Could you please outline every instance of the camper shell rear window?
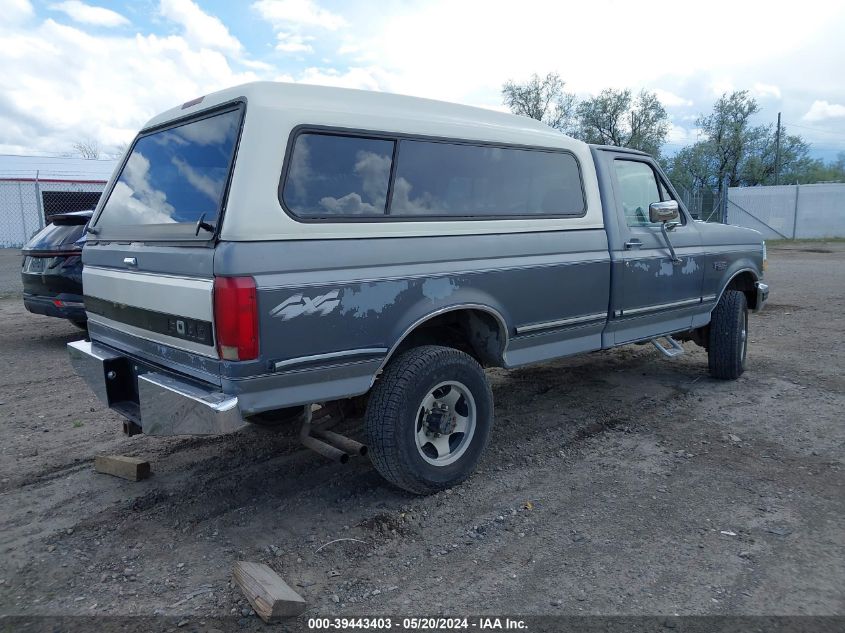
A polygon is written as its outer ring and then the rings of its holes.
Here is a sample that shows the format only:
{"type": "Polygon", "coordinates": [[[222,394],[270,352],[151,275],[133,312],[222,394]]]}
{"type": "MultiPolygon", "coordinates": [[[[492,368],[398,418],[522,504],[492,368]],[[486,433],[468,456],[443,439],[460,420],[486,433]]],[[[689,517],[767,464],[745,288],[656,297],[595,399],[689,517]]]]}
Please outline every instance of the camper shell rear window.
{"type": "Polygon", "coordinates": [[[280,201],[289,214],[303,221],[498,219],[533,217],[582,217],[587,211],[580,168],[576,157],[566,150],[394,135],[371,135],[364,133],[306,128],[295,131],[289,144],[286,166],[280,187],[280,201]]]}
{"type": "Polygon", "coordinates": [[[212,238],[223,211],[243,117],[243,106],[238,104],[142,134],[135,141],[94,225],[98,238],[116,238],[206,240],[212,238]]]}

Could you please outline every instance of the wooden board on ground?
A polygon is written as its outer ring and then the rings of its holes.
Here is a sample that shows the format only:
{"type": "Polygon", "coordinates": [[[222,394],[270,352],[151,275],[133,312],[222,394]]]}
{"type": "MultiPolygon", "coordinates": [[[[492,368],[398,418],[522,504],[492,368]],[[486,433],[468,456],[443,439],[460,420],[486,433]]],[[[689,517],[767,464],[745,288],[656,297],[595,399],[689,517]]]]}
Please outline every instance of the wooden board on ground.
{"type": "Polygon", "coordinates": [[[145,460],[133,457],[114,455],[108,456],[97,456],[95,459],[95,470],[98,472],[112,475],[134,481],[138,481],[147,478],[150,474],[150,464],[145,460]]]}
{"type": "Polygon", "coordinates": [[[286,584],[283,579],[265,564],[239,561],[234,565],[233,578],[258,615],[267,623],[277,622],[283,618],[297,616],[305,611],[306,604],[303,598],[286,584]]]}

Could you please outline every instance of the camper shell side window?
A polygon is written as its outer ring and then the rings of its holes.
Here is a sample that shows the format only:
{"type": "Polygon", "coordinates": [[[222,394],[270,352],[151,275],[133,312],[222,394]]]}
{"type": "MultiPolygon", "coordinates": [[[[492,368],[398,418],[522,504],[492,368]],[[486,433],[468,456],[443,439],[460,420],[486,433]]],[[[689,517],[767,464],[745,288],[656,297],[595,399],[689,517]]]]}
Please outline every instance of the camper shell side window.
{"type": "Polygon", "coordinates": [[[586,201],[579,162],[572,152],[552,148],[508,145],[482,142],[304,127],[292,132],[279,189],[279,200],[286,212],[298,221],[399,221],[579,217],[586,214],[586,201]]]}

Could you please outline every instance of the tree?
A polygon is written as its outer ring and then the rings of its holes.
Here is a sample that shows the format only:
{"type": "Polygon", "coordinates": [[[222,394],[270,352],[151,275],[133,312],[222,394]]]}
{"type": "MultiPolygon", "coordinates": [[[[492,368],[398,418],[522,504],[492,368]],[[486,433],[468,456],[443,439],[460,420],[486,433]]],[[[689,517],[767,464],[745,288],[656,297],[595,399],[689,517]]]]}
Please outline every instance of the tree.
{"type": "Polygon", "coordinates": [[[729,95],[725,92],[716,102],[710,115],[699,117],[696,123],[705,136],[708,152],[713,163],[711,176],[715,180],[713,184],[720,194],[726,177],[730,186],[737,186],[741,185],[740,172],[743,161],[754,146],[760,142],[760,138],[766,133],[766,128],[762,126],[754,127],[750,125],[750,117],[760,111],[756,101],[745,91],[735,91],[729,95]]]}
{"type": "Polygon", "coordinates": [[[129,148],[130,143],[126,142],[121,142],[114,146],[114,151],[109,153],[108,156],[113,159],[119,159],[126,153],[129,148]]]}
{"type": "Polygon", "coordinates": [[[582,102],[577,106],[578,136],[585,142],[633,148],[658,156],[667,136],[669,127],[668,114],[654,93],[643,90],[634,99],[631,90],[605,89],[597,96],[582,102]]]}
{"type": "Polygon", "coordinates": [[[826,163],[820,159],[810,160],[799,173],[788,173],[782,174],[781,181],[787,183],[798,183],[796,184],[827,182],[845,182],[845,152],[840,152],[836,160],[826,163]]]}
{"type": "Polygon", "coordinates": [[[574,124],[573,117],[575,109],[575,95],[564,91],[565,83],[557,73],[548,73],[543,79],[535,73],[526,83],[519,83],[509,80],[503,85],[502,92],[503,102],[514,114],[531,117],[565,133],[572,133],[574,124]]]}
{"type": "Polygon", "coordinates": [[[700,141],[690,146],[685,147],[675,154],[668,163],[667,171],[671,181],[676,187],[680,187],[690,191],[699,191],[705,189],[712,189],[715,182],[713,175],[713,163],[711,159],[709,144],[700,141]]]}
{"type": "Polygon", "coordinates": [[[73,153],[85,159],[95,160],[99,158],[101,153],[101,148],[98,141],[89,137],[76,142],[72,144],[73,153]]]}
{"type": "Polygon", "coordinates": [[[757,132],[752,138],[747,152],[740,164],[739,178],[741,186],[774,185],[778,179],[781,183],[795,183],[807,176],[814,161],[809,157],[809,145],[800,135],[787,135],[785,129],[781,125],[779,170],[780,178],[776,178],[777,162],[777,132],[774,126],[757,127],[757,132]]]}

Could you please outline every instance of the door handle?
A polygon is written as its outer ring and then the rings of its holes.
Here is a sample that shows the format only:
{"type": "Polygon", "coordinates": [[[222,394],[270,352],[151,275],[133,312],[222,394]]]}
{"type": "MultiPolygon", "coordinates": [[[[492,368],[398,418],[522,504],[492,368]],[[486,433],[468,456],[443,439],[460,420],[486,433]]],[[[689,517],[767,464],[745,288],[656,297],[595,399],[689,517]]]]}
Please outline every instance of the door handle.
{"type": "Polygon", "coordinates": [[[642,241],[638,239],[634,238],[634,239],[628,241],[624,243],[625,250],[636,250],[642,248],[642,241]]]}
{"type": "Polygon", "coordinates": [[[137,259],[134,257],[125,257],[123,260],[124,265],[129,266],[137,266],[137,259]]]}

